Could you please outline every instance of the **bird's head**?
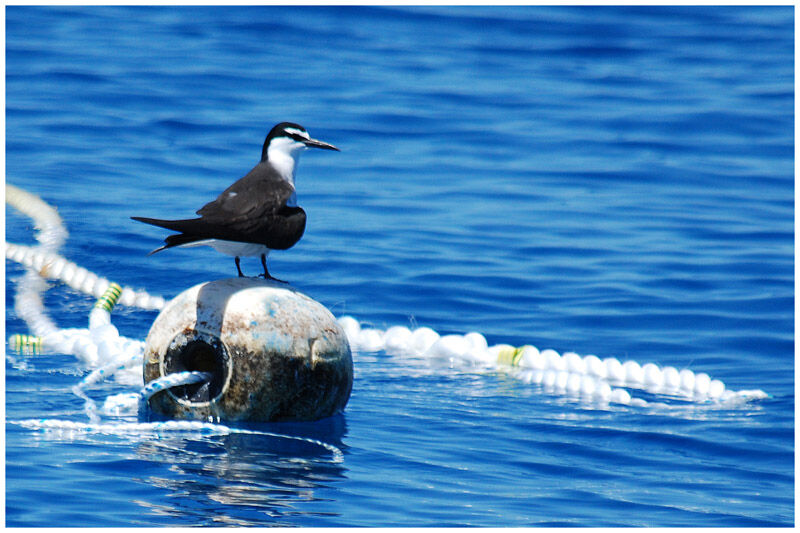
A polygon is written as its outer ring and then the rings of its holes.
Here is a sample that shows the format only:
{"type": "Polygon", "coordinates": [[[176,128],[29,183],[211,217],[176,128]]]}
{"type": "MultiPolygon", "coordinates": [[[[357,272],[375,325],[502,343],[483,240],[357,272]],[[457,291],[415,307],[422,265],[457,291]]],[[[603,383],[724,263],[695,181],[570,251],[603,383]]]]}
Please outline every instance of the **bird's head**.
{"type": "Polygon", "coordinates": [[[311,138],[305,128],[297,124],[288,122],[284,122],[274,126],[267,136],[262,151],[262,161],[268,161],[276,163],[280,160],[290,157],[295,161],[301,152],[308,148],[318,148],[339,151],[339,149],[328,143],[311,138]]]}

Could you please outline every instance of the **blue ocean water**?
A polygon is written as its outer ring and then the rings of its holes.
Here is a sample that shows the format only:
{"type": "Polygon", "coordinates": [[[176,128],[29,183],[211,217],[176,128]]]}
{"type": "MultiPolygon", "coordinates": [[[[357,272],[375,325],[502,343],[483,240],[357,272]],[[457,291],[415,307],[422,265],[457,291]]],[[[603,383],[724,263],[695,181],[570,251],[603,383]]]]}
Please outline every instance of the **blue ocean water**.
{"type": "MultiPolygon", "coordinates": [[[[507,372],[473,372],[405,360],[385,353],[355,353],[355,388],[345,413],[315,424],[262,424],[264,430],[324,440],[345,452],[340,464],[319,448],[261,436],[46,434],[6,425],[6,523],[10,526],[192,526],[196,525],[373,526],[784,526],[794,525],[794,16],[792,7],[645,7],[187,8],[165,7],[53,8],[8,6],[6,10],[6,180],[56,205],[71,235],[61,253],[100,275],[170,298],[195,283],[235,275],[234,261],[205,248],[149,255],[165,232],[130,221],[130,215],[186,218],[252,167],[271,125],[290,119],[343,151],[304,154],[298,173],[298,198],[309,217],[305,237],[293,249],[270,256],[270,271],[329,307],[336,316],[348,314],[376,327],[428,326],[443,334],[479,331],[492,343],[522,344],[692,369],[722,380],[730,389],[764,389],[771,397],[735,409],[687,408],[678,412],[615,405],[599,406],[552,394],[507,372]]],[[[30,357],[27,368],[6,362],[6,419],[60,418],[86,422],[82,401],[69,390],[87,371],[70,355],[30,357]]],[[[55,282],[44,297],[48,312],[60,327],[85,327],[92,299],[55,282]]],[[[143,340],[156,313],[119,307],[112,318],[122,334],[143,340]]],[[[12,306],[20,265],[6,261],[6,333],[28,332],[12,306]]],[[[32,222],[9,208],[6,213],[6,240],[31,244],[32,222]]],[[[98,400],[121,390],[113,381],[96,391],[98,400]]],[[[259,272],[257,259],[243,259],[245,272],[259,272]]]]}

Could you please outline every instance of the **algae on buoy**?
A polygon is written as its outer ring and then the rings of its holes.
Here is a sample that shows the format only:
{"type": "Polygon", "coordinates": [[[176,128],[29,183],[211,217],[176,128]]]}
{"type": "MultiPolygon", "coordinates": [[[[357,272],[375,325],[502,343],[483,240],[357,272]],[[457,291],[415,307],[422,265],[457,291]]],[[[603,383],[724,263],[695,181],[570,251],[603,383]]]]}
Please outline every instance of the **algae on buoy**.
{"type": "Polygon", "coordinates": [[[241,421],[314,420],[330,416],[344,409],[352,390],[353,368],[350,348],[345,334],[328,309],[303,293],[284,285],[255,278],[230,278],[197,285],[183,292],[167,303],[153,324],[147,337],[144,358],[144,379],[146,383],[168,374],[184,371],[202,371],[212,374],[211,381],[200,384],[181,386],[155,394],[148,403],[156,413],[180,419],[241,421]]]}

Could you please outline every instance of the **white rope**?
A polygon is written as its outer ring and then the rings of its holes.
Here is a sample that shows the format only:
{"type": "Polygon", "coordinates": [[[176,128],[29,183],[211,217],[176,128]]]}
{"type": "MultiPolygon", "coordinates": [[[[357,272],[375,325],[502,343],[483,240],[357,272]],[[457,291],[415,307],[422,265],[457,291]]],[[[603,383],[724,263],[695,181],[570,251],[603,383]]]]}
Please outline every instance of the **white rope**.
{"type": "Polygon", "coordinates": [[[253,435],[292,440],[308,443],[324,448],[332,454],[332,462],[337,463],[343,462],[344,455],[339,448],[331,444],[312,438],[261,431],[236,428],[224,425],[195,421],[173,421],[138,423],[127,422],[119,423],[85,423],[51,419],[29,419],[25,420],[11,420],[10,423],[34,430],[39,430],[59,433],[66,438],[74,438],[76,433],[90,433],[111,435],[142,434],[157,434],[182,432],[199,433],[206,435],[221,435],[238,434],[253,435]]]}
{"type": "Polygon", "coordinates": [[[211,380],[213,376],[211,373],[195,371],[186,371],[168,374],[148,383],[139,393],[142,398],[146,400],[150,398],[157,393],[170,388],[203,382],[211,380]]]}
{"type": "Polygon", "coordinates": [[[118,416],[125,414],[135,414],[139,407],[151,397],[157,393],[170,388],[208,381],[212,378],[212,374],[204,372],[190,371],[169,374],[161,377],[148,383],[138,393],[126,393],[109,396],[106,400],[103,407],[103,414],[118,416]]]}

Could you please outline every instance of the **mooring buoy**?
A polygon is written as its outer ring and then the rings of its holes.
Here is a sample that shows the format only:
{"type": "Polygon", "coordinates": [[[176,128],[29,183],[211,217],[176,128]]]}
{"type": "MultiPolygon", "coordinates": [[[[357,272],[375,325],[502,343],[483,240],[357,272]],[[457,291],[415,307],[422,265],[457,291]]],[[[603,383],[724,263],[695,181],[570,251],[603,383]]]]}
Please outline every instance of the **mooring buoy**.
{"type": "Polygon", "coordinates": [[[156,413],[177,419],[241,421],[315,420],[333,415],[343,410],[350,396],[353,380],[353,364],[347,337],[330,311],[318,302],[289,286],[255,278],[231,278],[199,284],[186,290],[167,303],[154,322],[147,337],[144,356],[144,378],[145,384],[172,373],[190,371],[205,372],[211,375],[210,381],[166,389],[149,398],[149,406],[156,413]]]}

